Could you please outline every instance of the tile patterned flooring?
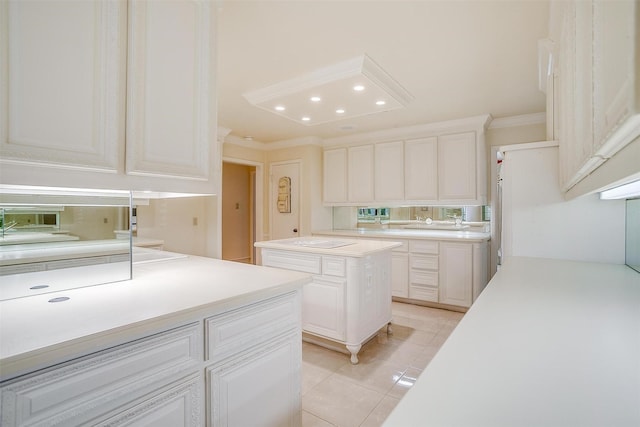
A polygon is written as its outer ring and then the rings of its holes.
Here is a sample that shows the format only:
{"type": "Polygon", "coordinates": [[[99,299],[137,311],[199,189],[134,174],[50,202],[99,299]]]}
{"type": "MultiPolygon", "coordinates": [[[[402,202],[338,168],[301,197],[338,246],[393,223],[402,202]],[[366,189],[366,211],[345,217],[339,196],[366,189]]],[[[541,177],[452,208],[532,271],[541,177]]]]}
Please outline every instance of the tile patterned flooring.
{"type": "Polygon", "coordinates": [[[380,426],[402,397],[415,381],[462,318],[463,313],[393,302],[392,307],[392,335],[381,333],[363,346],[359,356],[360,362],[356,365],[351,364],[347,355],[303,342],[302,387],[302,427],[367,427],[380,426]]]}

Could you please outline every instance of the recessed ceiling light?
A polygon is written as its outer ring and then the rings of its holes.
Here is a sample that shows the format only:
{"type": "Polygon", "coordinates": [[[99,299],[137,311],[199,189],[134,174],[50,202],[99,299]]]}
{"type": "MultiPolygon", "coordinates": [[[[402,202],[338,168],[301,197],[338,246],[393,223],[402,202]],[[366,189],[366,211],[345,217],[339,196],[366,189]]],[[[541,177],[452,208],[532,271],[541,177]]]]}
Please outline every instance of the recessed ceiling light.
{"type": "Polygon", "coordinates": [[[362,85],[357,85],[353,87],[353,90],[356,91],[362,91],[366,88],[362,85]]]}
{"type": "Polygon", "coordinates": [[[381,106],[386,104],[387,103],[383,100],[378,100],[377,102],[376,100],[376,105],[381,106]]]}
{"type": "Polygon", "coordinates": [[[336,112],[338,114],[344,114],[345,112],[345,110],[343,109],[337,109],[336,112]]]}
{"type": "Polygon", "coordinates": [[[309,121],[311,120],[310,117],[306,116],[305,116],[300,119],[303,121],[309,121]]]}
{"type": "Polygon", "coordinates": [[[309,99],[313,102],[320,102],[321,100],[321,98],[317,96],[314,96],[309,99]]]}
{"type": "Polygon", "coordinates": [[[286,108],[284,106],[280,105],[279,105],[275,107],[275,110],[280,111],[285,111],[286,108]]]}

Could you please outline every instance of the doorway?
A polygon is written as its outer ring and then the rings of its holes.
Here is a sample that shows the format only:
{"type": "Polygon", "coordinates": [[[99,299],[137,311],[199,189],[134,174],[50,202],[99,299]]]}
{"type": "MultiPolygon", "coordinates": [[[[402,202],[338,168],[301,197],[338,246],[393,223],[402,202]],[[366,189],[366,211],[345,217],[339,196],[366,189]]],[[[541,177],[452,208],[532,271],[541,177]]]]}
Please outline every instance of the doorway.
{"type": "Polygon", "coordinates": [[[259,190],[262,172],[261,165],[224,160],[223,164],[222,177],[222,259],[232,261],[254,264],[256,263],[256,255],[254,244],[261,229],[257,220],[261,215],[261,207],[256,195],[261,194],[259,190]]]}

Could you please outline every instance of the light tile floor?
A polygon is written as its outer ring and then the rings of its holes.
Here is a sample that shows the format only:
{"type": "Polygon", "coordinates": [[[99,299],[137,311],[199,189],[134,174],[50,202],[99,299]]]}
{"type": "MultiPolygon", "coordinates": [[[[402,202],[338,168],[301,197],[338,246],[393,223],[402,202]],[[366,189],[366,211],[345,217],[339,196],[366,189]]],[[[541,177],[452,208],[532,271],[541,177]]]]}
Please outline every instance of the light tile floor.
{"type": "Polygon", "coordinates": [[[304,427],[325,427],[329,426],[350,427],[367,427],[380,426],[399,401],[433,357],[463,316],[463,313],[393,302],[392,336],[382,333],[364,345],[359,355],[360,362],[356,365],[351,365],[348,355],[303,342],[302,389],[302,423],[304,427]]]}

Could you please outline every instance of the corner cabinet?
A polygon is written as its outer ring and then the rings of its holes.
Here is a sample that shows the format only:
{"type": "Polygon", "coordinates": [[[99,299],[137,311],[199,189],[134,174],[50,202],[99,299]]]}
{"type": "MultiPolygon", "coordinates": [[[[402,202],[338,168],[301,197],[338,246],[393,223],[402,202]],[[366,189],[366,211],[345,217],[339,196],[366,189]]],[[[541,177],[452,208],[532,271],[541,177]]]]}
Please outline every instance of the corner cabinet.
{"type": "MultiPolygon", "coordinates": [[[[481,205],[487,203],[486,151],[484,137],[484,129],[488,119],[484,117],[454,123],[434,124],[410,130],[407,137],[386,141],[387,134],[379,137],[381,141],[360,146],[356,136],[351,140],[339,140],[345,147],[326,148],[324,152],[324,204],[332,206],[353,206],[384,203],[388,205],[411,203],[438,205],[481,205]]],[[[376,135],[366,135],[366,139],[376,141],[376,135]]]]}
{"type": "Polygon", "coordinates": [[[36,185],[209,193],[215,193],[216,120],[215,53],[215,5],[210,1],[184,0],[150,2],[141,0],[74,2],[53,0],[48,2],[1,2],[0,7],[0,35],[7,45],[0,52],[0,60],[5,66],[0,69],[0,155],[3,183],[36,185]]]}
{"type": "MultiPolygon", "coordinates": [[[[255,425],[292,427],[301,425],[301,360],[300,291],[292,291],[255,303],[233,308],[219,313],[194,315],[186,324],[178,324],[144,337],[0,383],[1,426],[6,427],[55,425],[76,426],[144,426],[163,427],[246,426],[255,425]]],[[[165,319],[162,325],[170,324],[171,320],[165,319]]],[[[103,345],[96,337],[96,347],[103,345]]]]}

